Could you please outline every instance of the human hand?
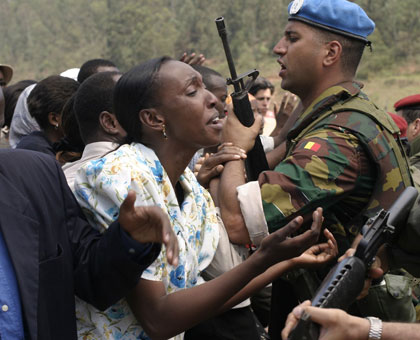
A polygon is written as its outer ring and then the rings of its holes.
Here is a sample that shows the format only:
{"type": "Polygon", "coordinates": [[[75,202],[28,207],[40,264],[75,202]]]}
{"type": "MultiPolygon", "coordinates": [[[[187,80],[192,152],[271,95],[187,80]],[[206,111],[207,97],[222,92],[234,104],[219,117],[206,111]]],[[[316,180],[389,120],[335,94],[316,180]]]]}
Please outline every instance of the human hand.
{"type": "Polygon", "coordinates": [[[196,177],[198,181],[203,187],[208,188],[209,183],[211,179],[215,177],[220,175],[224,168],[223,164],[229,161],[243,159],[247,157],[245,151],[235,146],[231,143],[224,143],[218,147],[218,152],[213,154],[207,154],[198,161],[194,170],[198,170],[196,177]]]}
{"type": "MultiPolygon", "coordinates": [[[[384,274],[384,270],[381,267],[381,261],[379,257],[375,257],[374,261],[369,269],[367,276],[365,279],[363,288],[358,297],[357,296],[357,300],[359,300],[367,296],[369,292],[369,290],[372,284],[372,280],[381,278],[384,274]]],[[[354,255],[356,250],[357,249],[351,248],[349,248],[338,260],[338,262],[340,262],[346,258],[354,255]]]]}
{"type": "Polygon", "coordinates": [[[177,266],[178,262],[178,241],[167,216],[161,208],[157,206],[149,206],[135,207],[134,205],[136,198],[135,191],[129,191],[126,198],[121,205],[118,220],[122,228],[136,241],[142,243],[163,243],[166,248],[167,261],[174,266],[177,266]]]}
{"type": "Polygon", "coordinates": [[[317,241],[320,233],[323,219],[322,216],[322,208],[317,208],[312,214],[313,221],[310,229],[297,236],[291,237],[291,235],[297,231],[301,226],[303,222],[303,218],[299,216],[294,219],[285,226],[264,238],[260,247],[255,254],[259,252],[264,256],[266,264],[270,266],[281,261],[287,260],[300,255],[307,249],[317,241]]]}
{"type": "Polygon", "coordinates": [[[182,56],[179,59],[179,61],[183,62],[190,65],[202,65],[205,61],[206,59],[204,55],[202,54],[196,55],[196,53],[187,54],[187,52],[184,52],[182,56]]]}
{"type": "Polygon", "coordinates": [[[278,134],[292,114],[298,102],[298,97],[291,93],[287,92],[282,95],[280,105],[274,102],[274,106],[273,110],[275,115],[276,121],[276,126],[271,135],[273,136],[278,134]]]}
{"type": "Polygon", "coordinates": [[[375,256],[375,259],[368,271],[367,276],[365,279],[363,288],[361,292],[357,298],[357,300],[359,300],[365,297],[369,294],[369,290],[372,285],[372,281],[375,279],[379,279],[380,278],[384,275],[384,271],[381,267],[381,262],[379,258],[375,256]]]}
{"type": "Polygon", "coordinates": [[[281,122],[284,117],[289,118],[296,106],[298,102],[298,98],[296,95],[289,92],[285,92],[282,96],[281,101],[279,106],[275,101],[274,106],[274,111],[276,118],[278,124],[279,120],[281,122]]]}
{"type": "Polygon", "coordinates": [[[194,166],[193,172],[196,177],[197,177],[198,173],[200,170],[206,158],[207,158],[211,155],[208,153],[207,153],[203,156],[199,157],[194,166]]]}
{"type": "Polygon", "coordinates": [[[310,306],[310,301],[305,301],[305,302],[294,308],[287,318],[282,334],[282,339],[284,340],[288,339],[290,332],[294,329],[304,312],[309,315],[311,320],[321,326],[319,340],[367,340],[370,327],[370,324],[368,320],[363,318],[354,317],[339,309],[324,309],[310,306]]]}
{"type": "Polygon", "coordinates": [[[324,229],[324,234],[327,239],[327,243],[318,244],[311,247],[299,256],[291,260],[294,266],[297,267],[303,268],[307,267],[314,268],[326,263],[334,259],[338,254],[338,248],[337,243],[332,233],[328,229],[324,229]]]}
{"type": "Polygon", "coordinates": [[[251,127],[247,127],[241,124],[234,112],[234,111],[230,105],[228,107],[228,115],[222,131],[222,142],[229,142],[243,150],[247,152],[251,150],[254,146],[255,140],[258,135],[261,128],[262,120],[262,115],[254,115],[255,119],[254,123],[251,127]]]}

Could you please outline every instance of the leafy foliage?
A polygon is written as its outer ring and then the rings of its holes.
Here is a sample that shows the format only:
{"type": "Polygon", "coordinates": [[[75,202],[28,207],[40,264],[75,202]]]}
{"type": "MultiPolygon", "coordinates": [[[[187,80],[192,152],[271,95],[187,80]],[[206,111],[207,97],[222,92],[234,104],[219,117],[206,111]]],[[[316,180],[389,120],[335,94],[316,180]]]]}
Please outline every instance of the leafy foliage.
{"type": "MultiPolygon", "coordinates": [[[[263,68],[268,61],[273,64],[272,48],[280,37],[287,19],[286,10],[289,0],[234,0],[230,1],[216,0],[209,1],[193,0],[1,0],[0,5],[0,62],[14,65],[16,69],[16,79],[29,78],[39,79],[48,75],[61,72],[68,68],[77,67],[88,59],[102,57],[113,61],[124,71],[144,60],[164,54],[179,57],[184,51],[204,53],[211,65],[223,72],[227,71],[222,48],[214,22],[215,17],[225,16],[230,36],[232,52],[237,62],[239,71],[259,66],[263,68]]],[[[363,78],[393,66],[397,62],[415,58],[420,44],[420,27],[419,20],[420,2],[416,0],[358,0],[378,26],[373,36],[374,54],[366,53],[359,75],[363,78]]]]}

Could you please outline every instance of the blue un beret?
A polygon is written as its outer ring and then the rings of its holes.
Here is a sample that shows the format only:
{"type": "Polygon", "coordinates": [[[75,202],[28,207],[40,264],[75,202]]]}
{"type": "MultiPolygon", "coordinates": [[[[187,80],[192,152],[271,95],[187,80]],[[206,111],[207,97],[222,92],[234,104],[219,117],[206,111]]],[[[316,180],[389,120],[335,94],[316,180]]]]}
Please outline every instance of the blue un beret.
{"type": "Polygon", "coordinates": [[[352,2],[344,0],[295,0],[288,5],[289,20],[298,20],[317,27],[339,34],[343,35],[369,43],[366,37],[374,31],[375,23],[371,20],[360,6],[352,2]]]}

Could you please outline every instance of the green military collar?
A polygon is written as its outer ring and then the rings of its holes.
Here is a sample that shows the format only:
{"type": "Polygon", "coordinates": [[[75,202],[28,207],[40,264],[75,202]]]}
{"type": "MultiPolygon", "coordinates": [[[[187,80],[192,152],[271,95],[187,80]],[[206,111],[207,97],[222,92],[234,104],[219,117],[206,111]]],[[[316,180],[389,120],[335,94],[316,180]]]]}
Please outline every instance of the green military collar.
{"type": "Polygon", "coordinates": [[[419,153],[420,153],[420,136],[419,136],[414,139],[414,140],[410,142],[410,157],[414,156],[419,153]]]}
{"type": "Polygon", "coordinates": [[[338,102],[344,102],[354,96],[358,95],[361,91],[363,84],[355,82],[345,82],[332,87],[331,87],[326,90],[310,104],[308,108],[303,112],[297,120],[289,135],[291,139],[297,136],[301,132],[302,128],[306,126],[316,119],[320,113],[329,108],[338,102]]]}
{"type": "Polygon", "coordinates": [[[380,125],[386,128],[392,134],[398,134],[399,130],[392,118],[381,110],[374,104],[370,102],[366,95],[361,90],[362,84],[354,82],[346,82],[330,88],[323,92],[301,115],[288,135],[289,141],[294,139],[302,133],[306,129],[312,126],[326,115],[336,112],[349,111],[357,111],[369,116],[380,125]],[[353,98],[358,99],[350,101],[353,98]]]}
{"type": "Polygon", "coordinates": [[[325,102],[329,97],[333,96],[334,102],[336,102],[339,100],[344,100],[358,94],[363,86],[362,84],[354,82],[346,82],[329,88],[322,93],[319,97],[314,100],[304,112],[301,116],[298,121],[303,121],[310,113],[314,111],[318,111],[322,106],[325,106],[325,102]]]}

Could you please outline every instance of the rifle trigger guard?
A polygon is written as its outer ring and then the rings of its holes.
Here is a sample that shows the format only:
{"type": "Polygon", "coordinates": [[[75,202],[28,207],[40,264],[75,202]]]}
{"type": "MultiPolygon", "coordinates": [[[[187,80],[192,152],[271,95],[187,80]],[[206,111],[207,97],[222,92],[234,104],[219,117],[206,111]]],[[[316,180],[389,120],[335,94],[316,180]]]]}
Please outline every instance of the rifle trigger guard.
{"type": "Polygon", "coordinates": [[[248,82],[245,88],[246,91],[249,91],[250,88],[253,84],[255,80],[258,76],[259,75],[259,71],[255,69],[244,73],[240,75],[235,79],[227,78],[226,83],[227,81],[227,85],[234,85],[239,83],[240,85],[244,78],[252,78],[252,80],[248,82]]]}

